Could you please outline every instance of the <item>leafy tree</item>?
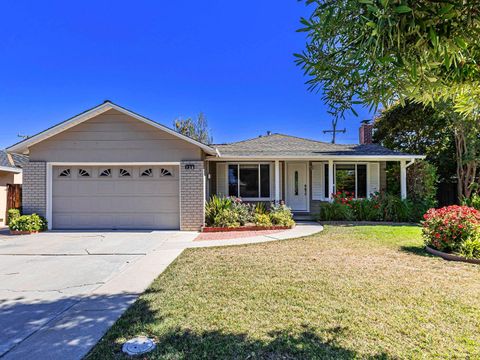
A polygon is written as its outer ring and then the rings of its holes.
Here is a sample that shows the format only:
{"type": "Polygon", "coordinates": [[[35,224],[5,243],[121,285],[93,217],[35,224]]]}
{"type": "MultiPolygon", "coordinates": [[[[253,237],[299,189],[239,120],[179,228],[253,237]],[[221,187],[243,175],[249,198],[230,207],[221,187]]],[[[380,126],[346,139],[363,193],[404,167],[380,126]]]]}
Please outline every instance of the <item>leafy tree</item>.
{"type": "Polygon", "coordinates": [[[205,144],[210,144],[214,141],[210,133],[207,120],[203,113],[199,113],[196,119],[189,118],[185,119],[176,119],[173,124],[176,131],[180,133],[198,141],[205,144]]]}
{"type": "Polygon", "coordinates": [[[442,112],[429,106],[414,103],[407,100],[405,105],[398,103],[380,112],[374,121],[374,141],[390,149],[408,153],[426,155],[426,160],[438,168],[439,182],[451,182],[456,180],[456,162],[453,124],[456,113],[442,112]]]}
{"type": "Polygon", "coordinates": [[[309,77],[308,83],[311,90],[322,88],[324,101],[330,106],[330,111],[335,118],[341,117],[357,103],[377,108],[382,103],[385,107],[397,100],[403,101],[408,98],[420,103],[433,105],[446,101],[451,102],[460,113],[471,114],[480,108],[480,10],[480,1],[476,0],[305,0],[307,4],[315,6],[310,17],[300,19],[303,26],[299,31],[307,32],[308,42],[302,54],[296,54],[297,62],[309,77]]]}
{"type": "Polygon", "coordinates": [[[381,112],[374,122],[375,129],[374,140],[389,148],[415,154],[425,154],[428,161],[436,166],[440,182],[449,182],[456,181],[459,198],[471,196],[477,173],[477,169],[480,158],[480,133],[475,121],[470,117],[466,118],[454,111],[452,105],[447,103],[439,103],[435,108],[414,103],[407,100],[405,105],[398,103],[381,112]]]}

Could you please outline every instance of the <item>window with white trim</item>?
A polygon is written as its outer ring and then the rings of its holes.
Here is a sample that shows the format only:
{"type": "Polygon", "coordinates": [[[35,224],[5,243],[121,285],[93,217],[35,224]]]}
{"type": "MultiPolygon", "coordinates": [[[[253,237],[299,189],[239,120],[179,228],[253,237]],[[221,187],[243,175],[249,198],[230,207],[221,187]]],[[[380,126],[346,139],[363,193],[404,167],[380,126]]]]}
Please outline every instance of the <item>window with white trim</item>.
{"type": "Polygon", "coordinates": [[[253,199],[261,199],[270,198],[270,164],[228,164],[228,195],[237,197],[253,199]]]}
{"type": "MultiPolygon", "coordinates": [[[[334,178],[335,192],[347,192],[350,194],[354,194],[354,198],[365,198],[367,195],[367,166],[364,164],[335,164],[335,176],[334,178]]],[[[325,183],[328,184],[328,173],[325,173],[325,183]]]]}

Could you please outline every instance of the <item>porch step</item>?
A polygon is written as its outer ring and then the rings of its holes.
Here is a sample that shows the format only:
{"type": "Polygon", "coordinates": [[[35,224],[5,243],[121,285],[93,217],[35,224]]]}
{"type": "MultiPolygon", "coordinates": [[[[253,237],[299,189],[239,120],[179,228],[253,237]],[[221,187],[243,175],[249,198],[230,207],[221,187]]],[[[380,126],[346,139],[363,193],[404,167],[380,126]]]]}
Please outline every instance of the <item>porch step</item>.
{"type": "Polygon", "coordinates": [[[310,221],[315,220],[315,218],[312,214],[308,213],[297,213],[293,212],[293,217],[295,221],[310,221]]]}

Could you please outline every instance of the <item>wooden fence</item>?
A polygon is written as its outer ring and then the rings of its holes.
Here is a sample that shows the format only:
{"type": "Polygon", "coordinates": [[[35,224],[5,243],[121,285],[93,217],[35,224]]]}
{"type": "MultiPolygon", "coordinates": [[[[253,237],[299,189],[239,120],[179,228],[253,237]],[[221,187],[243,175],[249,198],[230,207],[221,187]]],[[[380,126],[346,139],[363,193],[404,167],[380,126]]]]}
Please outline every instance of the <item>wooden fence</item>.
{"type": "Polygon", "coordinates": [[[18,184],[7,184],[7,213],[5,219],[6,217],[6,224],[8,224],[8,209],[16,208],[17,209],[21,209],[22,203],[21,204],[22,196],[22,186],[18,184]]]}

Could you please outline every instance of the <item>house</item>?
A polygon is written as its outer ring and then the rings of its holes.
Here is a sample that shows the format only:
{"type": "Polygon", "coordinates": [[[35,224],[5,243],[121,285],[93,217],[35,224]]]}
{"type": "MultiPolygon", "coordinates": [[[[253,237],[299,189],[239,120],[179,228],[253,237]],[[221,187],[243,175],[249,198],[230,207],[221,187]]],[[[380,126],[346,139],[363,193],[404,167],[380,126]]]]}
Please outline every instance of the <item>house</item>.
{"type": "Polygon", "coordinates": [[[52,229],[167,229],[198,230],[204,222],[204,203],[211,194],[238,196],[248,201],[284,201],[298,214],[314,214],[322,201],[329,201],[336,190],[350,190],[358,197],[367,196],[385,187],[385,165],[387,161],[400,161],[402,172],[402,197],[406,197],[406,167],[422,156],[399,153],[368,142],[372,130],[367,126],[361,129],[362,140],[360,145],[343,145],[327,143],[279,134],[272,134],[234,143],[209,146],[178,133],[171,129],[111,102],[107,101],[99,105],[10,147],[7,151],[30,156],[23,170],[23,210],[28,213],[35,212],[46,217],[52,229]]]}
{"type": "Polygon", "coordinates": [[[9,154],[4,150],[0,150],[0,228],[6,225],[8,205],[8,198],[12,185],[22,184],[22,167],[28,160],[26,156],[15,154],[9,154]]]}

